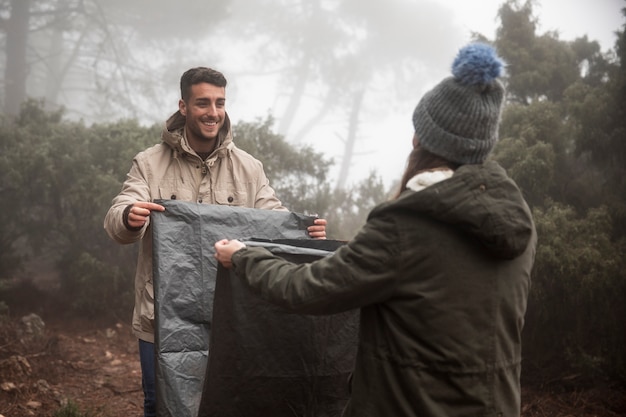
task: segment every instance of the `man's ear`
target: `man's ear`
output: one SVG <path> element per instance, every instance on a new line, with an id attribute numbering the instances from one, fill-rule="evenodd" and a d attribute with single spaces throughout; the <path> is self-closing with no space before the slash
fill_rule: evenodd
<path id="1" fill-rule="evenodd" d="M 180 99 L 179 102 L 179 109 L 180 113 L 184 116 L 186 116 L 186 104 L 184 100 L 182 99 Z"/>

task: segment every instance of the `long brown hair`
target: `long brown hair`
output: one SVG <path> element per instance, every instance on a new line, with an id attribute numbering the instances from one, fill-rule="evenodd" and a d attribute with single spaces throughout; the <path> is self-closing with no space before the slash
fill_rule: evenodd
<path id="1" fill-rule="evenodd" d="M 417 135 L 415 135 L 413 139 L 413 149 L 409 155 L 406 168 L 404 172 L 400 183 L 400 187 L 394 198 L 395 199 L 399 197 L 401 193 L 407 189 L 407 184 L 409 180 L 419 173 L 424 171 L 440 169 L 447 169 L 456 170 L 460 165 L 447 160 L 428 151 L 420 147 Z"/>

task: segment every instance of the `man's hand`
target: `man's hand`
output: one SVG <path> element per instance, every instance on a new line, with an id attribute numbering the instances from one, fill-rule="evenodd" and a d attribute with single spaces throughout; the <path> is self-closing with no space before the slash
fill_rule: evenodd
<path id="1" fill-rule="evenodd" d="M 308 227 L 307 230 L 310 236 L 315 239 L 326 239 L 326 228 L 327 220 L 318 218 L 314 220 L 314 225 Z"/>
<path id="2" fill-rule="evenodd" d="M 225 268 L 232 268 L 232 255 L 237 251 L 247 246 L 240 241 L 234 240 L 223 239 L 215 243 L 215 248 L 216 252 L 214 256 Z"/>
<path id="3" fill-rule="evenodd" d="M 128 214 L 128 226 L 135 228 L 141 228 L 147 222 L 151 212 L 154 211 L 165 211 L 165 208 L 161 205 L 155 203 L 149 202 L 135 202 L 131 208 Z"/>

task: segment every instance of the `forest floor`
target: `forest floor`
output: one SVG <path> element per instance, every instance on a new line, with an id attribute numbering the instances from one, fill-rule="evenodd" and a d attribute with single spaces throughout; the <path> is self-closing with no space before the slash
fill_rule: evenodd
<path id="1" fill-rule="evenodd" d="M 120 320 L 98 321 L 77 317 L 70 319 L 59 317 L 41 316 L 45 323 L 44 337 L 37 340 L 22 341 L 18 334 L 20 319 L 3 318 L 0 323 L 0 417 L 42 416 L 95 417 L 137 417 L 142 415 L 142 401 L 141 378 L 137 342 L 128 325 Z M 522 397 L 522 417 L 606 417 L 626 416 L 626 393 L 623 388 L 602 385 L 578 387 L 570 377 L 543 383 L 523 384 Z M 61 409 L 65 409 L 65 414 L 58 414 Z M 74 406 L 74 413 L 67 412 Z"/>

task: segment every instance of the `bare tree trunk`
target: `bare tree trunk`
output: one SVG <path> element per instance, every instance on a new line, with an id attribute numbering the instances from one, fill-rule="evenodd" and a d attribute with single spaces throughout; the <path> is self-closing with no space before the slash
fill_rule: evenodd
<path id="1" fill-rule="evenodd" d="M 355 148 L 359 116 L 365 91 L 364 89 L 360 89 L 353 94 L 353 102 L 350 117 L 347 137 L 345 143 L 344 153 L 338 180 L 337 185 L 337 189 L 344 189 L 347 181 Z"/>
<path id="2" fill-rule="evenodd" d="M 31 0 L 11 0 L 11 15 L 7 22 L 6 41 L 5 95 L 4 100 L 4 113 L 11 115 L 18 115 L 21 105 L 26 99 L 26 91 L 27 69 L 26 54 Z"/>
<path id="3" fill-rule="evenodd" d="M 289 102 L 278 127 L 278 133 L 286 136 L 298 112 L 308 84 L 310 80 L 312 62 L 315 58 L 311 54 L 311 47 L 310 42 L 305 42 L 303 49 L 304 55 L 300 61 L 298 66 L 295 72 L 296 78 L 292 92 L 291 91 Z M 322 15 L 321 0 L 301 0 L 301 3 L 310 11 L 310 20 L 315 21 L 320 20 Z"/>
<path id="4" fill-rule="evenodd" d="M 86 26 L 82 31 L 73 46 L 69 45 L 65 45 L 63 38 L 64 32 L 64 22 L 61 21 L 52 27 L 52 31 L 49 50 L 48 69 L 45 91 L 46 105 L 49 109 L 54 109 L 58 104 L 59 95 L 62 90 L 65 80 L 69 74 L 70 69 L 76 62 L 80 54 L 84 41 L 88 34 L 90 27 Z M 66 49 L 70 53 L 65 53 Z"/>
<path id="5" fill-rule="evenodd" d="M 299 108 L 308 82 L 310 67 L 310 56 L 307 54 L 299 66 L 297 73 L 297 77 L 295 85 L 290 96 L 289 102 L 278 127 L 278 131 L 281 135 L 286 136 L 288 131 L 291 126 Z"/>
<path id="6" fill-rule="evenodd" d="M 45 92 L 46 105 L 51 109 L 56 104 L 60 90 L 63 84 L 62 64 L 63 46 L 64 48 L 63 37 L 63 31 L 57 27 L 53 27 L 51 31 L 49 54 L 47 65 L 48 70 L 46 79 Z"/>

